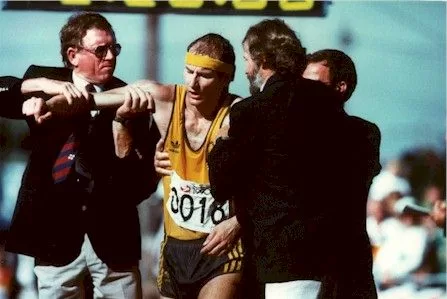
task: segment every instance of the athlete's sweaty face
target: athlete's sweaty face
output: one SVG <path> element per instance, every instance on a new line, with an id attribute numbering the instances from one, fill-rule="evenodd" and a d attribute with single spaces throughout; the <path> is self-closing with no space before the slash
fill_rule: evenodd
<path id="1" fill-rule="evenodd" d="M 188 64 L 186 64 L 184 70 L 184 80 L 187 87 L 187 97 L 192 105 L 199 105 L 205 101 L 210 102 L 218 101 L 224 88 L 228 85 L 228 80 L 226 80 L 224 76 L 219 75 L 219 73 L 213 70 Z"/>

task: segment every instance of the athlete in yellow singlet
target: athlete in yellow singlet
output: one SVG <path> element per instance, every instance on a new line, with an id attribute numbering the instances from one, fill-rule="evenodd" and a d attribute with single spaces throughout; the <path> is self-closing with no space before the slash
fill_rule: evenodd
<path id="1" fill-rule="evenodd" d="M 243 252 L 238 233 L 240 228 L 236 218 L 232 213 L 230 203 L 216 204 L 210 193 L 206 157 L 222 127 L 228 125 L 229 105 L 241 99 L 228 93 L 229 84 L 233 80 L 235 69 L 235 56 L 233 48 L 229 41 L 217 34 L 207 34 L 192 42 L 187 49 L 184 72 L 185 85 L 165 85 L 149 80 L 145 80 L 132 84 L 135 92 L 145 92 L 138 95 L 143 100 L 152 99 L 154 104 L 152 117 L 165 141 L 165 149 L 172 163 L 172 171 L 169 176 L 163 178 L 165 192 L 164 205 L 165 237 L 162 247 L 158 285 L 162 298 L 237 298 L 236 291 L 241 278 Z M 129 90 L 120 88 L 92 95 L 97 108 L 120 105 L 129 95 Z M 132 149 L 132 139 L 120 141 L 120 147 L 116 149 L 118 157 L 124 152 Z"/>
<path id="2" fill-rule="evenodd" d="M 234 240 L 237 235 L 238 225 L 236 218 L 232 217 L 229 201 L 222 205 L 216 203 L 210 193 L 206 157 L 212 146 L 221 127 L 227 125 L 230 106 L 237 97 L 228 93 L 228 87 L 234 75 L 234 53 L 231 44 L 221 36 L 214 34 L 208 34 L 191 43 L 186 54 L 184 76 L 186 85 L 161 85 L 154 83 L 148 83 L 150 91 L 155 101 L 154 119 L 164 139 L 164 149 L 169 155 L 172 171 L 170 175 L 162 177 L 165 194 L 164 203 L 165 239 L 163 243 L 158 282 L 161 295 L 167 298 L 234 298 L 236 294 L 236 287 L 240 279 L 243 253 L 239 240 Z M 218 256 L 208 255 L 204 252 L 223 253 Z"/>
<path id="3" fill-rule="evenodd" d="M 170 124 L 165 138 L 164 149 L 169 155 L 172 171 L 171 175 L 163 177 L 163 183 L 165 196 L 164 215 L 166 236 L 182 240 L 194 240 L 206 237 L 215 225 L 228 218 L 230 210 L 228 201 L 223 205 L 216 205 L 210 193 L 208 173 L 206 157 L 214 142 L 217 133 L 223 123 L 224 118 L 228 115 L 231 102 L 234 100 L 234 96 L 228 95 L 223 97 L 221 106 L 214 118 L 210 123 L 208 130 L 203 132 L 198 140 L 197 144 L 190 144 L 184 122 L 185 116 L 185 100 L 187 92 L 187 86 L 181 86 L 177 85 Z"/>

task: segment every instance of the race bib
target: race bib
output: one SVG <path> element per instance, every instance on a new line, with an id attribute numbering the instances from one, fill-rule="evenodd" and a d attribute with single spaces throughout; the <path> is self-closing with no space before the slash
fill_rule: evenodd
<path id="1" fill-rule="evenodd" d="M 209 184 L 200 184 L 182 179 L 175 171 L 171 176 L 171 180 L 169 197 L 166 203 L 166 207 L 175 223 L 181 227 L 195 231 L 210 233 L 211 229 L 219 223 L 228 218 L 229 214 L 229 202 L 227 201 L 223 204 L 217 203 L 211 195 Z"/>

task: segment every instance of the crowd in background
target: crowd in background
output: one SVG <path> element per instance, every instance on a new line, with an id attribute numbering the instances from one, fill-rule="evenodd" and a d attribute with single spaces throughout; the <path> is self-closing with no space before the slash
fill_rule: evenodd
<path id="1" fill-rule="evenodd" d="M 373 247 L 374 263 L 373 271 L 380 298 L 445 298 L 446 276 L 446 264 L 445 229 L 440 229 L 429 215 L 436 202 L 445 202 L 445 158 L 439 156 L 431 150 L 417 150 L 405 153 L 397 159 L 386 164 L 382 172 L 374 179 L 370 192 L 368 206 L 367 230 Z"/>

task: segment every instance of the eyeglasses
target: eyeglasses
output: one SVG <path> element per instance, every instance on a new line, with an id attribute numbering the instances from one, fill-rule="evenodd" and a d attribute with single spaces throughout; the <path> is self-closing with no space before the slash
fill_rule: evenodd
<path id="1" fill-rule="evenodd" d="M 105 58 L 109 50 L 109 48 L 114 56 L 118 56 L 120 54 L 121 50 L 121 45 L 117 43 L 118 44 L 102 45 L 97 47 L 93 50 L 91 50 L 81 46 L 78 46 L 79 48 L 84 50 L 95 55 L 97 58 L 101 59 L 101 60 Z"/>

